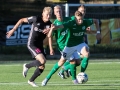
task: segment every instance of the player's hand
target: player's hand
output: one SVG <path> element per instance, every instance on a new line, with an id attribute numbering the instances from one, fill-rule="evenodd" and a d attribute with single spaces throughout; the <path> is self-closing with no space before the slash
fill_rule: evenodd
<path id="1" fill-rule="evenodd" d="M 13 28 L 12 30 L 8 31 L 6 34 L 7 38 L 10 38 L 14 32 Z"/>
<path id="2" fill-rule="evenodd" d="M 45 28 L 47 29 L 44 29 L 42 33 L 47 34 L 50 30 L 50 28 Z"/>
<path id="3" fill-rule="evenodd" d="M 87 31 L 91 31 L 91 28 L 89 27 L 86 28 Z"/>
<path id="4" fill-rule="evenodd" d="M 55 25 L 53 24 L 51 24 L 52 31 L 54 28 L 55 30 Z"/>
<path id="5" fill-rule="evenodd" d="M 54 55 L 54 50 L 52 50 L 54 49 L 50 50 L 50 55 Z"/>

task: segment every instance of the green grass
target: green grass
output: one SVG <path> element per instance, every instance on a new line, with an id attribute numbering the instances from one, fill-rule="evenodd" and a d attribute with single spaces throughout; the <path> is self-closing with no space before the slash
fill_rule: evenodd
<path id="1" fill-rule="evenodd" d="M 36 68 L 31 68 L 28 73 L 28 75 L 25 79 L 22 75 L 22 67 L 23 63 L 27 62 L 28 63 L 30 61 L 18 62 L 0 62 L 0 90 L 120 90 L 120 61 L 118 60 L 97 60 L 99 61 L 94 60 L 89 62 L 89 65 L 86 71 L 87 74 L 89 78 L 88 82 L 84 84 L 75 85 L 71 82 L 71 78 L 65 79 L 64 80 L 59 77 L 58 77 L 57 73 L 58 71 L 54 74 L 48 83 L 47 86 L 42 87 L 41 84 L 41 82 L 45 77 L 48 73 L 50 69 L 51 69 L 53 65 L 56 61 L 52 60 L 51 61 L 49 60 L 46 65 L 46 69 L 45 70 L 42 74 L 41 76 L 36 79 L 36 83 L 40 86 L 38 88 L 34 88 L 27 84 L 27 81 L 33 73 L 35 69 Z M 77 73 L 79 73 L 80 69 L 80 67 L 77 67 Z"/>

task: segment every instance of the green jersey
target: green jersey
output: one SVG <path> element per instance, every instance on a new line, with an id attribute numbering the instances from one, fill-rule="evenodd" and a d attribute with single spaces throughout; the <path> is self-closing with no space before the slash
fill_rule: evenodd
<path id="1" fill-rule="evenodd" d="M 86 21 L 88 20 L 83 20 L 83 23 L 81 25 L 77 25 L 75 19 L 72 19 L 71 17 L 71 21 L 69 21 L 63 24 L 65 28 L 69 28 L 68 35 L 69 38 L 66 44 L 67 47 L 72 47 L 78 45 L 79 45 L 79 44 L 84 42 L 84 37 L 83 39 L 84 36 L 85 31 L 86 33 L 86 28 L 91 25 Z"/>
<path id="2" fill-rule="evenodd" d="M 66 26 L 66 28 L 54 30 L 53 34 L 55 37 L 57 44 L 59 50 L 62 51 L 66 45 L 66 44 L 68 40 L 68 29 Z M 54 22 L 54 25 L 58 26 L 56 25 L 61 25 L 66 22 L 70 20 L 72 18 L 66 17 L 64 17 L 62 21 L 57 20 L 57 18 Z"/>

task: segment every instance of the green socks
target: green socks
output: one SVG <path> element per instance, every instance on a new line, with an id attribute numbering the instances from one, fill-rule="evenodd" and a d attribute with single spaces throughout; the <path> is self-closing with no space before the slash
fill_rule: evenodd
<path id="1" fill-rule="evenodd" d="M 70 69 L 72 77 L 72 80 L 75 80 L 76 78 L 76 65 L 74 64 L 70 64 Z"/>
<path id="2" fill-rule="evenodd" d="M 46 78 L 49 79 L 50 79 L 53 74 L 58 70 L 60 66 L 58 66 L 58 61 L 53 67 L 49 73 Z"/>
<path id="3" fill-rule="evenodd" d="M 88 65 L 89 58 L 88 57 L 84 57 L 82 61 L 81 62 L 81 72 L 84 72 L 86 69 Z"/>
<path id="4" fill-rule="evenodd" d="M 65 66 L 69 64 L 71 63 L 68 61 L 67 61 L 62 65 Z"/>
<path id="5" fill-rule="evenodd" d="M 69 70 L 71 66 L 69 63 L 68 65 L 64 66 L 64 70 Z"/>
<path id="6" fill-rule="evenodd" d="M 60 70 L 61 73 L 64 73 L 64 70 L 66 70 L 70 69 L 72 77 L 72 80 L 75 80 L 76 78 L 76 64 L 73 64 L 67 63 L 65 67 L 64 65 L 64 69 Z"/>
<path id="7" fill-rule="evenodd" d="M 63 74 L 64 72 L 64 70 L 68 70 L 70 68 L 70 64 L 69 66 L 70 62 L 68 61 L 66 61 L 63 65 L 64 69 L 61 69 L 60 72 L 61 73 Z"/>

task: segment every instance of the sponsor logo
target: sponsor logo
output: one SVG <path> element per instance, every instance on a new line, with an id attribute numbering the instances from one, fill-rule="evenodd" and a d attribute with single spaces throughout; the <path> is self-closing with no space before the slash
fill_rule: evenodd
<path id="1" fill-rule="evenodd" d="M 38 31 L 38 27 L 34 27 L 34 30 L 37 31 Z"/>
<path id="2" fill-rule="evenodd" d="M 50 28 L 49 24 L 48 26 L 47 24 L 46 28 Z"/>
<path id="3" fill-rule="evenodd" d="M 34 30 L 40 32 L 44 31 L 42 29 L 38 29 L 38 27 L 34 27 Z"/>
<path id="4" fill-rule="evenodd" d="M 84 27 L 83 25 L 82 30 L 85 30 L 85 26 Z"/>
<path id="5" fill-rule="evenodd" d="M 68 29 L 66 30 L 65 31 L 60 34 L 63 35 L 64 35 L 68 33 Z"/>
<path id="6" fill-rule="evenodd" d="M 77 33 L 73 33 L 74 36 L 81 36 L 85 33 L 84 32 L 81 32 Z"/>
<path id="7" fill-rule="evenodd" d="M 36 24 L 40 26 L 40 23 L 38 23 Z"/>

